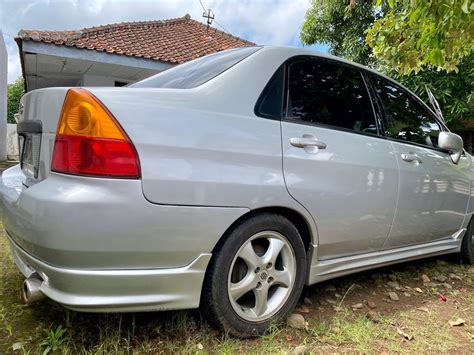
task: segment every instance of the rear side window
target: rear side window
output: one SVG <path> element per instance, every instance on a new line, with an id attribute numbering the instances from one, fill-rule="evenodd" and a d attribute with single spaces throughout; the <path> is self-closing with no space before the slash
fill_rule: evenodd
<path id="1" fill-rule="evenodd" d="M 438 137 L 441 130 L 440 126 L 429 110 L 407 92 L 388 81 L 383 80 L 375 77 L 372 81 L 382 103 L 385 114 L 385 131 L 386 136 L 399 140 L 425 145 L 432 147 L 438 147 Z"/>
<path id="2" fill-rule="evenodd" d="M 377 130 L 371 101 L 361 73 L 355 69 L 330 62 L 309 59 L 291 64 L 289 68 L 287 109 L 287 118 L 305 122 L 332 126 L 364 133 L 377 134 Z"/>
<path id="3" fill-rule="evenodd" d="M 284 73 L 285 67 L 283 64 L 275 73 L 270 80 L 264 89 L 258 100 L 255 108 L 255 112 L 258 116 L 275 119 L 280 119 L 282 115 L 283 105 L 284 81 Z"/>
<path id="4" fill-rule="evenodd" d="M 186 89 L 193 88 L 203 84 L 217 76 L 260 49 L 262 47 L 244 47 L 224 51 L 209 55 L 172 68 L 131 85 L 132 88 L 163 88 Z"/>

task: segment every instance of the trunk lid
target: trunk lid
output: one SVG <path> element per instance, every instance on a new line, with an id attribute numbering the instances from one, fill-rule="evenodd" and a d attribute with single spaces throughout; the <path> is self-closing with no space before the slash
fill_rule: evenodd
<path id="1" fill-rule="evenodd" d="M 24 182 L 25 186 L 30 186 L 48 177 L 50 172 L 52 154 L 53 150 L 57 126 L 63 104 L 68 88 L 49 88 L 43 89 L 35 90 L 24 95 L 21 100 L 19 119 L 17 128 L 19 137 L 20 163 L 23 172 L 26 178 Z"/>

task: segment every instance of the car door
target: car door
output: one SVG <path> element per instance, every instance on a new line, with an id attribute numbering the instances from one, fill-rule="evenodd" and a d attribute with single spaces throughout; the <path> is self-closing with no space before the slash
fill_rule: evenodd
<path id="1" fill-rule="evenodd" d="M 384 113 L 384 126 L 385 134 L 392 143 L 394 152 L 398 161 L 400 172 L 400 184 L 397 211 L 389 237 L 383 248 L 387 249 L 429 242 L 449 237 L 460 230 L 464 219 L 469 198 L 470 184 L 470 158 L 464 155 L 457 165 L 453 163 L 449 153 L 439 149 L 437 145 L 439 132 L 445 129 L 432 112 L 418 99 L 410 93 L 394 83 L 379 77 L 372 77 L 371 82 L 380 100 Z"/>
<path id="2" fill-rule="evenodd" d="M 398 186 L 398 175 L 397 164 L 390 142 L 378 136 L 377 124 L 369 94 L 360 71 L 356 68 L 339 62 L 316 57 L 298 57 L 287 64 L 286 95 L 286 112 L 281 124 L 282 132 L 283 164 L 284 176 L 289 193 L 310 212 L 316 223 L 319 237 L 318 256 L 320 260 L 370 252 L 379 250 L 386 239 L 394 216 Z"/>

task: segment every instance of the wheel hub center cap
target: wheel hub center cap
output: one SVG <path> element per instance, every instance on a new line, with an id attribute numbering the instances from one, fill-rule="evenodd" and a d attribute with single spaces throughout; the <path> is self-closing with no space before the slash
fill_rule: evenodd
<path id="1" fill-rule="evenodd" d="M 262 281 L 263 279 L 263 281 L 267 279 L 268 275 L 269 274 L 265 271 L 262 271 L 259 276 Z"/>

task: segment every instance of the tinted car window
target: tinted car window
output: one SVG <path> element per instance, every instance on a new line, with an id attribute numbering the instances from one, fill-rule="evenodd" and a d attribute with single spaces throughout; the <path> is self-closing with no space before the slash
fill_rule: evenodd
<path id="1" fill-rule="evenodd" d="M 377 134 L 377 130 L 373 111 L 368 92 L 360 72 L 351 68 L 332 63 L 312 59 L 293 63 L 289 69 L 287 111 L 288 118 L 306 122 L 329 125 L 366 133 Z"/>
<path id="2" fill-rule="evenodd" d="M 172 68 L 131 85 L 129 87 L 142 88 L 167 88 L 186 89 L 196 87 L 212 79 L 260 49 L 260 47 L 243 47 L 224 51 L 209 55 Z"/>
<path id="3" fill-rule="evenodd" d="M 270 80 L 263 91 L 259 98 L 257 102 L 255 111 L 257 115 L 270 118 L 276 118 L 280 119 L 282 115 L 283 103 L 284 70 L 283 64 L 275 73 Z"/>
<path id="4" fill-rule="evenodd" d="M 372 80 L 375 88 L 381 100 L 385 114 L 385 127 L 386 135 L 393 138 L 434 147 L 438 147 L 438 136 L 441 129 L 433 115 L 417 100 L 404 90 L 387 81 L 377 78 Z"/>

